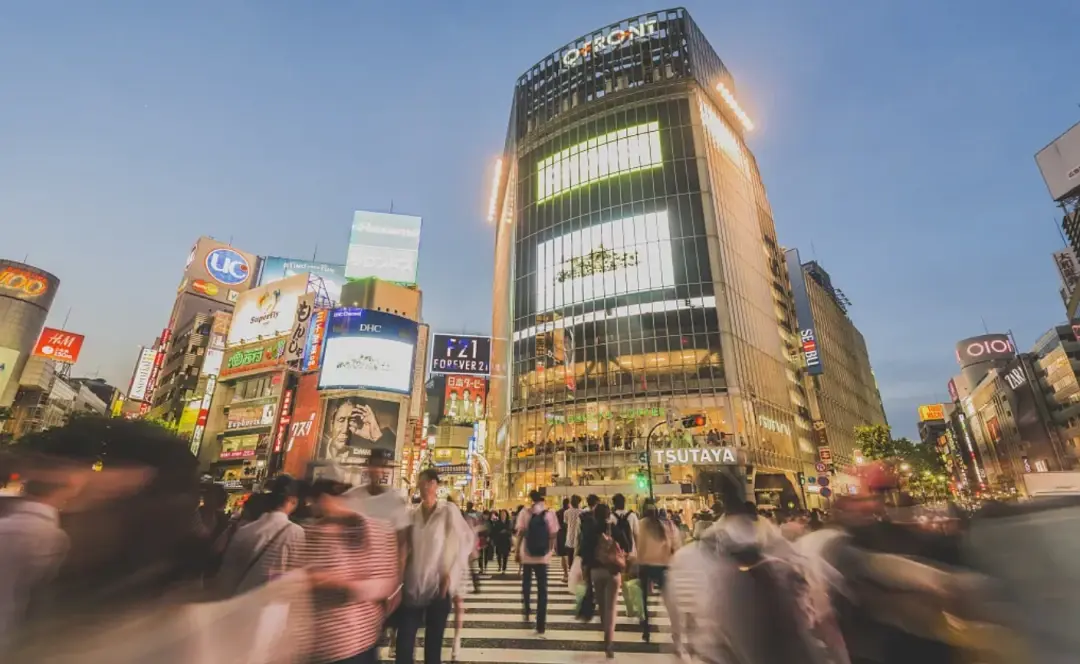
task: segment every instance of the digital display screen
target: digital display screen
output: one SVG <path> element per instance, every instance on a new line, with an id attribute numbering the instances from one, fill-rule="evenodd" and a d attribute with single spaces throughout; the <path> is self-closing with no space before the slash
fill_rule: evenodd
<path id="1" fill-rule="evenodd" d="M 418 324 L 408 319 L 379 311 L 357 308 L 333 309 L 326 331 L 323 358 L 318 389 L 361 389 L 380 390 L 405 394 L 410 394 L 415 350 L 418 338 Z"/>

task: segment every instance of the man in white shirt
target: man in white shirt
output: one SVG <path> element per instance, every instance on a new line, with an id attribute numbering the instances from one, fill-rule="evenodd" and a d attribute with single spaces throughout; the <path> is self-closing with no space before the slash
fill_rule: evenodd
<path id="1" fill-rule="evenodd" d="M 23 486 L 23 497 L 4 499 L 7 510 L 0 520 L 0 661 L 4 660 L 3 654 L 12 644 L 12 640 L 27 618 L 27 612 L 34 598 L 48 582 L 52 581 L 67 555 L 70 544 L 68 536 L 60 527 L 60 508 L 80 491 L 80 487 L 58 475 L 44 480 L 30 479 Z"/>
<path id="2" fill-rule="evenodd" d="M 221 568 L 215 580 L 221 594 L 227 596 L 240 595 L 261 586 L 297 566 L 305 538 L 304 529 L 291 521 L 289 517 L 298 505 L 298 483 L 286 474 L 272 479 L 262 499 L 266 502 L 266 512 L 257 520 L 239 528 L 228 545 Z"/>
<path id="3" fill-rule="evenodd" d="M 366 461 L 368 483 L 349 490 L 342 496 L 345 506 L 361 515 L 386 522 L 398 535 L 399 551 L 403 561 L 407 556 L 408 550 L 407 545 L 408 541 L 407 532 L 410 525 L 409 507 L 403 494 L 390 486 L 392 478 L 392 467 L 394 463 L 394 454 L 391 450 L 373 449 Z"/>
<path id="4" fill-rule="evenodd" d="M 519 539 L 519 555 L 523 570 L 522 582 L 523 609 L 525 621 L 530 622 L 530 605 L 531 577 L 535 575 L 537 582 L 537 593 L 536 632 L 540 635 L 544 635 L 546 624 L 548 581 L 547 575 L 549 563 L 555 548 L 559 526 L 555 513 L 546 509 L 543 495 L 535 490 L 529 495 L 533 503 L 531 507 L 520 512 L 515 527 L 515 532 Z"/>

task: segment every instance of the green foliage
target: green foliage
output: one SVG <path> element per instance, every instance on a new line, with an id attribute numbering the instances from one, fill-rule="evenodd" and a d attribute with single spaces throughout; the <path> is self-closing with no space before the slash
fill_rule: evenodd
<path id="1" fill-rule="evenodd" d="M 945 499 L 948 495 L 947 470 L 941 457 L 933 446 L 913 442 L 906 438 L 893 438 L 889 427 L 877 425 L 855 427 L 856 442 L 864 457 L 869 460 L 879 460 L 892 462 L 899 470 L 904 488 L 913 496 L 924 501 Z"/>

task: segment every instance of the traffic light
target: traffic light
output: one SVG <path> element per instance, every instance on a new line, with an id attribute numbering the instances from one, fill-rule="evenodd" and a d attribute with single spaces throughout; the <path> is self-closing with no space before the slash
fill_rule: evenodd
<path id="1" fill-rule="evenodd" d="M 684 428 L 696 428 L 704 426 L 706 423 L 706 418 L 704 414 L 695 414 L 682 418 L 681 423 Z"/>
<path id="2" fill-rule="evenodd" d="M 806 477 L 804 472 L 798 472 L 797 476 L 798 478 L 798 484 L 801 486 L 805 486 L 806 482 Z"/>
<path id="3" fill-rule="evenodd" d="M 636 477 L 636 485 L 639 490 L 644 490 L 648 489 L 649 484 L 647 475 L 643 474 L 637 474 Z"/>

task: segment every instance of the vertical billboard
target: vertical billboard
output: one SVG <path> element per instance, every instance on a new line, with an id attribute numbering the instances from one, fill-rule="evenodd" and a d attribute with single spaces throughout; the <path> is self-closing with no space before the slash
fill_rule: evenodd
<path id="1" fill-rule="evenodd" d="M 49 359 L 66 364 L 76 364 L 85 338 L 83 335 L 45 327 L 42 331 L 41 335 L 33 350 L 32 355 Z"/>
<path id="2" fill-rule="evenodd" d="M 351 280 L 373 278 L 405 285 L 414 285 L 416 281 L 422 217 L 387 213 L 356 211 L 354 215 L 345 270 L 346 277 Z"/>
<path id="3" fill-rule="evenodd" d="M 310 324 L 301 364 L 301 370 L 307 372 L 317 370 L 321 364 L 322 356 L 322 350 L 325 339 L 326 329 L 331 310 L 327 309 L 320 309 L 315 311 Z"/>
<path id="4" fill-rule="evenodd" d="M 311 274 L 313 281 L 321 280 L 329 298 L 335 305 L 339 304 L 342 286 L 348 281 L 345 275 L 345 265 L 341 264 L 301 260 L 278 257 L 264 257 L 261 261 L 258 283 L 260 286 L 305 273 Z"/>
<path id="5" fill-rule="evenodd" d="M 817 341 L 816 328 L 809 299 L 805 276 L 797 249 L 789 249 L 785 253 L 799 333 L 799 341 L 809 375 L 822 375 L 823 369 L 820 352 Z"/>
<path id="6" fill-rule="evenodd" d="M 304 374 L 299 377 L 294 397 L 294 402 L 285 449 L 284 472 L 294 477 L 304 477 L 309 463 L 315 455 L 320 432 L 319 419 L 321 407 L 320 394 L 318 390 L 318 378 L 316 374 Z"/>
<path id="7" fill-rule="evenodd" d="M 446 380 L 443 415 L 454 424 L 472 424 L 483 419 L 486 411 L 487 399 L 487 381 L 484 377 L 464 375 L 447 375 Z"/>
<path id="8" fill-rule="evenodd" d="M 248 290 L 254 285 L 258 256 L 238 250 L 231 246 L 208 237 L 201 237 L 191 249 L 187 260 L 183 279 L 178 289 L 179 293 L 191 293 L 222 303 L 235 304 L 241 292 Z"/>
<path id="9" fill-rule="evenodd" d="M 401 405 L 393 401 L 355 396 L 326 399 L 319 448 L 318 459 L 331 461 L 342 466 L 362 465 L 374 448 L 392 452 L 396 450 L 397 429 Z"/>
<path id="10" fill-rule="evenodd" d="M 141 347 L 132 378 L 128 394 L 129 399 L 135 401 L 141 401 L 145 400 L 150 377 L 153 367 L 156 354 L 156 350 L 152 348 Z"/>
<path id="11" fill-rule="evenodd" d="M 308 293 L 299 299 L 294 318 L 294 325 L 289 337 L 286 352 L 286 362 L 290 364 L 298 363 L 302 360 L 307 342 L 311 320 L 314 313 L 315 293 Z"/>
<path id="12" fill-rule="evenodd" d="M 375 310 L 358 308 L 340 308 L 332 311 L 327 328 L 319 384 L 319 389 L 364 389 L 393 392 L 408 395 L 411 390 L 414 357 L 418 336 L 418 324 L 406 318 Z"/>
<path id="13" fill-rule="evenodd" d="M 239 296 L 233 314 L 227 340 L 228 346 L 286 335 L 292 332 L 298 305 L 307 292 L 309 278 L 307 272 L 246 291 Z"/>

